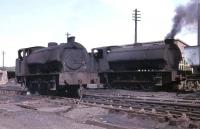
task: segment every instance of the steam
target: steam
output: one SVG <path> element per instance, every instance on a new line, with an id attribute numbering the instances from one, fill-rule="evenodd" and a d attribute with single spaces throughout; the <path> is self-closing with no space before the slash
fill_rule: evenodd
<path id="1" fill-rule="evenodd" d="M 191 26 L 195 26 L 197 25 L 198 17 L 198 0 L 191 0 L 187 3 L 189 4 L 179 6 L 175 9 L 175 13 L 176 13 L 173 19 L 173 23 L 174 22 L 171 30 L 170 33 L 167 34 L 166 38 L 174 38 L 180 31 L 181 33 L 182 28 L 185 27 Z"/>

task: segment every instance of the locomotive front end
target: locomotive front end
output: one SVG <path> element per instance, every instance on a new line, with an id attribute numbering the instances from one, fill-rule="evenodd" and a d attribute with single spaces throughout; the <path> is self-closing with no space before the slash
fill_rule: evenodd
<path id="1" fill-rule="evenodd" d="M 88 53 L 84 46 L 79 43 L 75 42 L 75 37 L 68 37 L 68 43 L 64 43 L 58 44 L 54 42 L 49 43 L 47 47 L 38 47 L 36 50 L 35 47 L 19 50 L 19 57 L 16 62 L 17 73 L 17 77 L 20 82 L 26 86 L 31 93 L 39 92 L 41 94 L 46 94 L 53 91 L 60 92 L 64 94 L 66 93 L 74 96 L 78 96 L 79 94 L 80 87 L 85 86 L 89 84 L 98 84 L 99 82 L 98 75 L 93 66 L 92 60 L 92 56 Z"/>
<path id="2" fill-rule="evenodd" d="M 61 73 L 59 75 L 59 84 L 62 85 L 82 85 L 86 86 L 88 84 L 98 84 L 99 82 L 98 75 L 93 66 L 92 58 L 93 58 L 82 45 L 74 41 L 74 37 L 71 37 L 65 47 L 63 47 L 63 50 L 61 56 L 62 63 L 63 69 Z"/>

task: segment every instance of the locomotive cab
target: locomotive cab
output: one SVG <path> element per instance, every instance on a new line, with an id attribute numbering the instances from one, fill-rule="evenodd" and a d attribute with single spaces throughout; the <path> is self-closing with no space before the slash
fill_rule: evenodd
<path id="1" fill-rule="evenodd" d="M 45 47 L 38 46 L 37 47 L 25 48 L 18 50 L 18 58 L 16 60 L 16 65 L 15 69 L 16 73 L 16 79 L 18 83 L 23 83 L 25 82 L 24 78 L 25 80 L 24 76 L 28 73 L 29 73 L 27 62 L 27 59 L 28 57 L 33 51 L 44 48 Z"/>

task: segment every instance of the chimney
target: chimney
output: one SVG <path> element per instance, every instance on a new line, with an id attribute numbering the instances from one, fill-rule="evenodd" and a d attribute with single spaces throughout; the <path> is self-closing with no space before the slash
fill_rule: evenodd
<path id="1" fill-rule="evenodd" d="M 174 39 L 169 39 L 171 38 L 167 39 L 164 40 L 165 44 L 174 44 Z"/>
<path id="2" fill-rule="evenodd" d="M 71 43 L 75 42 L 75 37 L 73 36 L 70 37 L 68 37 L 67 42 L 67 43 Z"/>

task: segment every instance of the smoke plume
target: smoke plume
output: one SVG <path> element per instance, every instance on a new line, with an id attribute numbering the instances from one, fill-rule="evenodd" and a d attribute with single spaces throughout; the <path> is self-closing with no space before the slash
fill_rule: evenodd
<path id="1" fill-rule="evenodd" d="M 181 33 L 182 28 L 190 26 L 195 26 L 197 25 L 198 17 L 198 0 L 190 0 L 186 5 L 182 5 L 177 7 L 175 10 L 175 15 L 173 19 L 173 25 L 171 30 L 170 33 L 167 34 L 166 38 L 174 38 L 180 31 Z"/>

